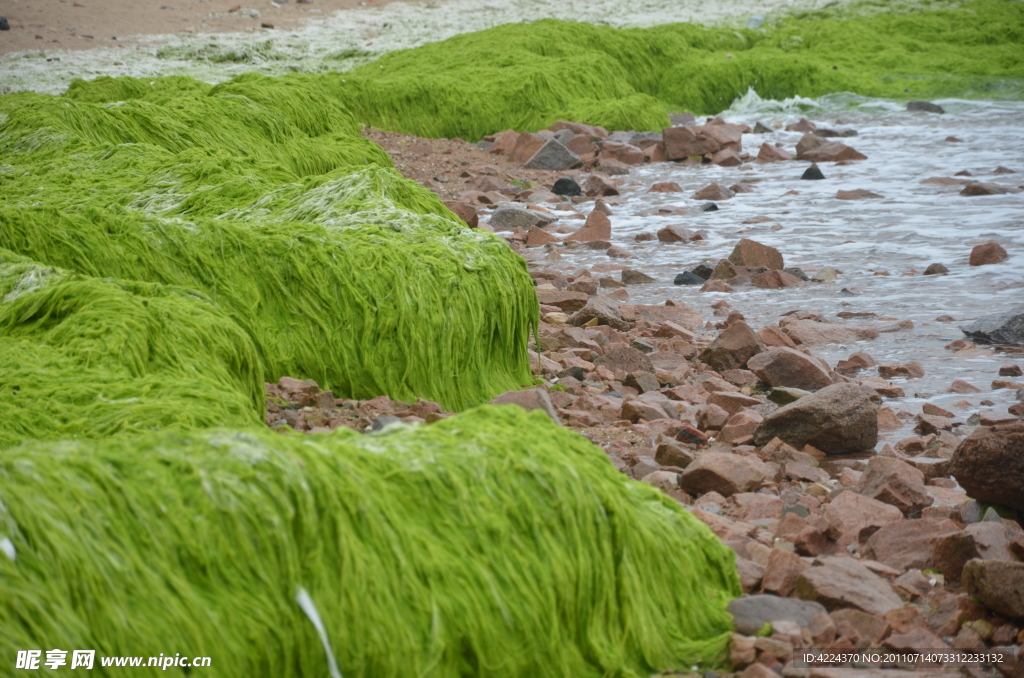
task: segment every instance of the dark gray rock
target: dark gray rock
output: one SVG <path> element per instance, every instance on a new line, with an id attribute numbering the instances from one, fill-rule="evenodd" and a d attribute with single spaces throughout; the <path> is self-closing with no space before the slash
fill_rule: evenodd
<path id="1" fill-rule="evenodd" d="M 552 223 L 555 219 L 548 214 L 537 211 L 526 209 L 524 205 L 512 203 L 507 203 L 499 206 L 491 215 L 490 224 L 494 229 L 508 229 L 513 230 L 517 228 L 527 229 L 532 226 L 542 226 Z"/>
<path id="2" fill-rule="evenodd" d="M 647 131 L 649 132 L 639 132 L 634 135 L 628 143 L 641 149 L 644 149 L 662 142 L 663 140 L 663 135 L 659 132 Z"/>
<path id="3" fill-rule="evenodd" d="M 706 212 L 715 211 L 720 210 L 716 203 L 712 202 L 708 202 L 701 207 L 701 211 Z"/>
<path id="4" fill-rule="evenodd" d="M 572 196 L 578 196 L 584 194 L 578 183 L 571 177 L 562 177 L 555 181 L 551 192 L 557 195 Z"/>
<path id="5" fill-rule="evenodd" d="M 10 30 L 9 21 L 4 17 L 0 16 L 0 31 L 5 31 Z"/>
<path id="6" fill-rule="evenodd" d="M 553 138 L 563 144 L 565 144 L 575 136 L 574 132 L 567 128 L 558 131 L 554 134 Z"/>
<path id="7" fill-rule="evenodd" d="M 829 386 L 778 409 L 767 417 L 754 433 L 754 444 L 761 447 L 777 437 L 800 450 L 808 443 L 829 455 L 860 452 L 874 449 L 878 439 L 877 405 L 872 402 L 862 387 L 851 383 L 841 383 Z"/>
<path id="8" fill-rule="evenodd" d="M 676 276 L 673 283 L 677 285 L 702 285 L 705 283 L 705 279 L 691 272 L 687 271 L 688 272 L 681 273 Z"/>
<path id="9" fill-rule="evenodd" d="M 1015 345 L 1024 345 L 1024 305 L 1020 305 L 1005 312 L 984 316 L 971 324 L 960 328 L 962 332 L 977 342 L 992 344 Z"/>
<path id="10" fill-rule="evenodd" d="M 493 142 L 485 140 L 481 140 L 476 143 L 476 145 L 478 148 L 486 150 L 493 146 Z"/>
<path id="11" fill-rule="evenodd" d="M 822 180 L 826 178 L 816 164 L 812 164 L 801 176 L 801 180 Z"/>
<path id="12" fill-rule="evenodd" d="M 975 559 L 967 562 L 963 570 L 962 579 L 964 586 L 969 593 L 979 599 L 989 608 L 998 613 L 1014 619 L 1024 619 L 1024 563 L 1004 561 Z"/>
<path id="13" fill-rule="evenodd" d="M 401 423 L 401 421 L 398 417 L 392 416 L 377 416 L 372 423 L 372 431 L 379 431 L 392 424 Z"/>
<path id="14" fill-rule="evenodd" d="M 636 131 L 613 131 L 606 139 L 602 140 L 601 145 L 605 143 L 610 143 L 631 144 L 632 139 L 636 135 Z"/>
<path id="15" fill-rule="evenodd" d="M 832 137 L 849 137 L 858 136 L 858 132 L 855 130 L 847 128 L 841 129 L 821 128 L 817 128 L 811 132 L 811 133 L 819 137 L 823 137 L 827 138 Z"/>
<path id="16" fill-rule="evenodd" d="M 534 169 L 554 171 L 560 171 L 580 167 L 583 163 L 578 156 L 557 140 L 551 138 L 523 165 L 528 169 Z"/>
<path id="17" fill-rule="evenodd" d="M 624 285 L 644 284 L 657 281 L 654 278 L 640 271 L 631 269 L 625 269 L 621 271 L 621 280 Z"/>
<path id="18" fill-rule="evenodd" d="M 683 112 L 685 113 L 669 114 L 669 118 L 672 126 L 688 126 L 696 124 L 696 118 L 691 112 Z"/>
<path id="19" fill-rule="evenodd" d="M 803 272 L 801 268 L 795 267 L 790 267 L 782 269 L 787 273 L 796 277 L 803 281 L 808 282 L 809 278 L 805 272 Z"/>
<path id="20" fill-rule="evenodd" d="M 940 106 L 931 102 L 925 101 L 911 101 L 906 103 L 906 111 L 920 111 L 940 114 L 944 113 L 944 109 Z"/>
<path id="21" fill-rule="evenodd" d="M 709 280 L 713 273 L 714 267 L 702 263 L 690 270 L 690 272 L 700 277 L 705 280 Z"/>
<path id="22" fill-rule="evenodd" d="M 802 627 L 808 626 L 813 618 L 819 614 L 827 614 L 825 607 L 816 602 L 769 595 L 753 595 L 733 600 L 728 607 L 728 612 L 734 616 L 734 625 L 738 633 L 745 635 L 755 635 L 768 623 L 780 621 L 791 621 Z"/>
<path id="23" fill-rule="evenodd" d="M 754 134 L 765 134 L 772 133 L 772 129 L 766 126 L 759 121 L 755 125 L 753 131 Z"/>
<path id="24" fill-rule="evenodd" d="M 948 269 L 944 265 L 940 263 L 931 263 L 926 269 L 922 275 L 935 275 L 944 274 L 948 273 Z"/>

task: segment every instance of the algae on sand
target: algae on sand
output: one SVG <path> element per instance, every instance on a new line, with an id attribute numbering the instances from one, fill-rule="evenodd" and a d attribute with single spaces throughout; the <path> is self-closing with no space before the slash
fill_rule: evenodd
<path id="1" fill-rule="evenodd" d="M 32 647 L 93 648 L 101 655 L 155 656 L 175 652 L 212 657 L 208 676 L 327 676 L 325 653 L 312 625 L 294 600 L 299 587 L 308 591 L 322 620 L 342 673 L 348 678 L 499 676 L 515 677 L 610 676 L 637 678 L 659 671 L 721 664 L 731 626 L 726 604 L 740 593 L 733 555 L 703 524 L 658 490 L 628 479 L 610 465 L 601 450 L 537 412 L 527 413 L 514 406 L 486 406 L 435 424 L 362 436 L 346 430 L 315 436 L 283 436 L 270 432 L 171 432 L 103 441 L 28 444 L 0 454 L 0 533 L 14 544 L 14 559 L 0 556 L 0 655 Z"/>
<path id="2" fill-rule="evenodd" d="M 524 261 L 492 234 L 468 229 L 431 192 L 399 176 L 383 150 L 362 138 L 340 94 L 307 75 L 275 79 L 250 74 L 213 88 L 186 78 L 157 79 L 105 78 L 75 84 L 64 97 L 23 97 L 0 127 L 0 152 L 8 169 L 0 174 L 0 246 L 37 262 L 94 278 L 157 283 L 197 291 L 244 330 L 257 349 L 263 379 L 274 382 L 282 375 L 312 378 L 341 397 L 368 398 L 384 394 L 403 401 L 423 396 L 458 411 L 531 381 L 527 343 L 538 316 L 538 304 Z"/>

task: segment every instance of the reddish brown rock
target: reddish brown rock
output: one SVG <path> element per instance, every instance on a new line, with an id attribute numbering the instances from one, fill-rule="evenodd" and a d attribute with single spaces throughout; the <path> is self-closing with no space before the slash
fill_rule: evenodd
<path id="1" fill-rule="evenodd" d="M 923 377 L 925 373 L 921 365 L 915 361 L 905 362 L 878 366 L 878 372 L 880 376 L 886 379 L 891 379 L 896 377 L 919 378 Z"/>
<path id="2" fill-rule="evenodd" d="M 657 238 L 660 242 L 669 243 L 674 243 L 679 242 L 686 243 L 703 239 L 699 234 L 683 227 L 678 225 L 669 225 L 657 231 Z"/>
<path id="3" fill-rule="evenodd" d="M 721 392 L 714 392 L 708 399 L 708 403 L 716 405 L 720 407 L 731 415 L 736 413 L 745 408 L 754 407 L 762 404 L 760 400 L 739 393 Z"/>
<path id="4" fill-rule="evenodd" d="M 531 389 L 505 392 L 491 400 L 489 404 L 504 405 L 516 405 L 528 411 L 539 409 L 553 419 L 557 423 L 561 422 L 545 388 L 535 388 Z"/>
<path id="5" fill-rule="evenodd" d="M 620 194 L 617 187 L 610 177 L 599 172 L 592 172 L 587 181 L 586 192 L 587 196 L 615 196 Z"/>
<path id="6" fill-rule="evenodd" d="M 796 580 L 800 574 L 811 566 L 794 552 L 774 547 L 769 554 L 768 561 L 763 574 L 761 587 L 763 591 L 777 594 L 781 596 L 788 596 L 792 591 Z"/>
<path id="7" fill-rule="evenodd" d="M 1005 194 L 1011 192 L 1012 188 L 993 182 L 979 182 L 975 181 L 967 184 L 960 193 L 960 195 L 967 196 L 977 196 Z"/>
<path id="8" fill-rule="evenodd" d="M 645 158 L 642 150 L 630 144 L 626 144 L 610 142 L 606 142 L 602 145 L 600 154 L 602 159 L 609 158 L 628 165 L 638 165 L 645 163 Z"/>
<path id="9" fill-rule="evenodd" d="M 925 488 L 923 472 L 896 458 L 876 456 L 868 462 L 868 466 L 856 488 L 859 493 L 896 507 L 905 515 L 917 515 L 924 508 L 932 504 L 933 500 Z"/>
<path id="10" fill-rule="evenodd" d="M 471 205 L 466 203 L 455 201 L 445 201 L 445 205 L 468 226 L 471 228 L 477 228 L 479 221 L 477 210 Z"/>
<path id="11" fill-rule="evenodd" d="M 784 161 L 793 159 L 793 154 L 786 151 L 780 147 L 764 142 L 760 148 L 756 160 L 764 163 Z"/>
<path id="12" fill-rule="evenodd" d="M 801 286 L 804 284 L 802 280 L 791 274 L 784 271 L 776 270 L 770 270 L 757 275 L 751 280 L 751 284 L 757 287 L 765 289 L 781 289 Z"/>
<path id="13" fill-rule="evenodd" d="M 735 246 L 728 259 L 734 266 L 763 267 L 773 270 L 780 270 L 784 268 L 783 258 L 777 249 L 757 242 L 747 238 L 742 238 Z"/>
<path id="14" fill-rule="evenodd" d="M 828 535 L 844 547 L 858 543 L 862 531 L 880 528 L 884 525 L 903 520 L 903 514 L 895 507 L 859 494 L 847 489 L 834 498 L 825 508 L 824 516 L 830 525 Z"/>
<path id="15" fill-rule="evenodd" d="M 934 567 L 933 555 L 936 543 L 940 537 L 956 534 L 962 532 L 957 524 L 947 519 L 911 519 L 886 524 L 869 537 L 863 547 L 864 555 L 888 566 L 902 571 L 910 568 L 927 569 Z"/>
<path id="16" fill-rule="evenodd" d="M 827 142 L 807 151 L 802 154 L 801 158 L 813 162 L 836 162 L 846 160 L 862 160 L 868 158 L 854 149 L 839 142 Z"/>
<path id="17" fill-rule="evenodd" d="M 969 262 L 970 266 L 977 266 L 1001 263 L 1009 258 L 1005 249 L 993 240 L 974 247 L 971 252 Z"/>
<path id="18" fill-rule="evenodd" d="M 787 347 L 794 348 L 797 346 L 790 337 L 779 327 L 775 325 L 766 326 L 757 332 L 757 336 L 766 347 Z"/>
<path id="19" fill-rule="evenodd" d="M 614 373 L 620 373 L 627 374 L 635 372 L 644 372 L 653 373 L 654 369 L 649 358 L 642 352 L 632 347 L 619 345 L 613 348 L 606 349 L 604 353 L 593 360 L 594 365 L 606 367 Z"/>
<path id="20" fill-rule="evenodd" d="M 829 373 L 807 355 L 795 349 L 785 347 L 783 348 L 772 348 L 748 359 L 747 368 L 768 385 L 774 387 L 791 387 L 811 391 L 815 391 L 833 385 Z"/>
<path id="21" fill-rule="evenodd" d="M 714 153 L 711 160 L 712 164 L 727 167 L 735 167 L 741 165 L 743 162 L 738 153 L 734 150 L 730 148 L 725 148 L 715 153 Z"/>
<path id="22" fill-rule="evenodd" d="M 565 242 L 574 241 L 586 242 L 603 241 L 608 241 L 611 237 L 611 224 L 607 215 L 601 211 L 595 210 L 589 214 L 585 223 L 584 227 L 565 237 Z"/>
<path id="23" fill-rule="evenodd" d="M 840 200 L 849 200 L 874 199 L 885 198 L 881 195 L 864 189 L 849 190 L 851 191 L 841 190 L 837 190 L 836 198 Z"/>
<path id="24" fill-rule="evenodd" d="M 542 228 L 535 225 L 530 227 L 527 233 L 526 247 L 539 247 L 552 242 L 560 242 L 558 238 Z"/>
<path id="25" fill-rule="evenodd" d="M 723 201 L 734 197 L 735 193 L 728 188 L 716 183 L 711 183 L 694 193 L 692 198 L 698 200 Z"/>
<path id="26" fill-rule="evenodd" d="M 950 471 L 970 497 L 980 501 L 1000 504 L 1018 511 L 1024 511 L 1024 419 L 990 427 L 980 426 L 958 446 L 950 462 Z"/>
<path id="27" fill-rule="evenodd" d="M 545 140 L 535 134 L 524 132 L 518 135 L 516 142 L 509 154 L 509 160 L 514 163 L 523 164 L 536 154 L 537 151 L 545 144 Z"/>
<path id="28" fill-rule="evenodd" d="M 1014 619 L 1024 619 L 1024 563 L 1016 562 L 971 560 L 964 567 L 962 577 L 965 589 L 972 595 L 977 597 L 989 608 L 998 613 Z"/>
<path id="29" fill-rule="evenodd" d="M 665 149 L 665 157 L 669 160 L 683 160 L 689 157 L 715 153 L 722 148 L 721 143 L 713 137 L 707 134 L 704 127 L 699 126 L 687 127 L 680 127 L 663 128 L 663 138 Z"/>
<path id="30" fill-rule="evenodd" d="M 873 573 L 866 566 L 851 558 L 822 558 L 819 565 L 813 566 L 799 575 L 794 586 L 794 595 L 805 600 L 812 600 L 818 602 L 830 610 L 852 607 L 872 615 L 881 615 L 901 607 L 903 603 L 887 582 Z"/>
<path id="31" fill-rule="evenodd" d="M 801 118 L 798 122 L 789 124 L 785 128 L 786 131 L 793 131 L 805 133 L 813 132 L 816 128 L 815 124 L 806 118 Z"/>
<path id="32" fill-rule="evenodd" d="M 591 139 L 589 135 L 577 134 L 567 141 L 564 145 L 575 154 L 580 157 L 597 154 L 599 152 L 599 148 Z"/>
<path id="33" fill-rule="evenodd" d="M 507 154 L 513 149 L 519 137 L 518 133 L 511 129 L 509 129 L 496 136 L 494 141 L 487 151 L 493 154 Z"/>
<path id="34" fill-rule="evenodd" d="M 862 387 L 847 382 L 829 386 L 778 409 L 767 417 L 754 436 L 755 445 L 764 446 L 777 437 L 798 449 L 810 445 L 827 454 L 842 454 L 873 449 L 878 439 L 877 407 L 868 397 Z"/>
<path id="35" fill-rule="evenodd" d="M 756 336 L 746 323 L 742 321 L 737 321 L 722 331 L 711 344 L 698 355 L 698 360 L 705 363 L 720 373 L 730 369 L 742 368 L 750 357 L 759 353 L 763 350 Z"/>
<path id="36" fill-rule="evenodd" d="M 607 295 L 600 295 L 590 299 L 585 307 L 570 317 L 570 323 L 578 327 L 586 324 L 596 319 L 599 325 L 606 325 L 620 331 L 626 331 L 630 330 L 630 324 L 622 318 L 619 309 L 619 304 Z"/>
<path id="37" fill-rule="evenodd" d="M 753 458 L 729 453 L 707 452 L 699 456 L 685 471 L 680 478 L 680 487 L 690 493 L 701 494 L 713 491 L 727 497 L 737 493 L 755 490 L 767 481 L 767 474 L 762 463 Z"/>
<path id="38" fill-rule="evenodd" d="M 575 312 L 586 306 L 588 299 L 588 295 L 584 293 L 559 290 L 538 290 L 537 293 L 541 304 L 550 306 L 554 306 L 567 313 Z"/>
<path id="39" fill-rule="evenodd" d="M 848 326 L 836 324 L 818 322 L 811 320 L 795 320 L 785 324 L 783 329 L 794 342 L 808 346 L 813 346 L 831 343 L 848 343 L 856 341 L 877 338 L 879 332 L 876 328 L 868 326 Z"/>
<path id="40" fill-rule="evenodd" d="M 932 559 L 934 567 L 940 571 L 948 582 L 959 582 L 963 568 L 968 561 L 979 557 L 977 546 L 973 537 L 969 533 L 962 531 L 937 537 L 933 546 Z"/>
<path id="41" fill-rule="evenodd" d="M 672 193 L 681 192 L 682 188 L 675 182 L 657 182 L 650 187 L 649 192 Z"/>
<path id="42" fill-rule="evenodd" d="M 743 410 L 731 416 L 722 428 L 718 437 L 718 441 L 729 443 L 735 442 L 753 434 L 763 420 L 763 416 L 753 410 Z"/>
<path id="43" fill-rule="evenodd" d="M 955 380 L 947 391 L 951 393 L 968 394 L 977 393 L 981 392 L 981 389 L 963 380 Z"/>

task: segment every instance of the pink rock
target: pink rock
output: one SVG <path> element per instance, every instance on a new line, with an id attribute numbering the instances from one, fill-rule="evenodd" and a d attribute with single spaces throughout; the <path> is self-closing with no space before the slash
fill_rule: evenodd
<path id="1" fill-rule="evenodd" d="M 777 146 L 764 142 L 760 148 L 757 157 L 757 161 L 766 163 L 771 162 L 787 161 L 793 159 L 793 154 Z"/>
<path id="2" fill-rule="evenodd" d="M 783 258 L 777 249 L 744 237 L 735 246 L 728 259 L 734 266 L 763 267 L 773 270 L 780 270 L 784 268 Z"/>
<path id="3" fill-rule="evenodd" d="M 866 528 L 877 528 L 903 519 L 902 513 L 895 507 L 848 490 L 840 493 L 825 508 L 824 515 L 830 526 L 829 535 L 844 547 L 857 543 L 860 532 Z"/>
<path id="4" fill-rule="evenodd" d="M 790 387 L 813 391 L 832 385 L 832 380 L 828 372 L 808 356 L 793 348 L 783 347 L 770 349 L 751 357 L 747 362 L 747 368 L 769 385 L 775 387 Z"/>
<path id="5" fill-rule="evenodd" d="M 864 555 L 898 570 L 905 570 L 910 568 L 927 569 L 934 567 L 933 555 L 936 541 L 941 537 L 962 532 L 957 524 L 947 519 L 913 519 L 889 523 L 883 526 L 868 538 L 863 547 Z"/>
<path id="6" fill-rule="evenodd" d="M 686 470 L 680 478 L 680 488 L 694 494 L 702 494 L 713 490 L 726 497 L 737 493 L 755 490 L 766 482 L 768 478 L 763 464 L 752 458 L 729 453 L 707 452 L 699 456 Z"/>
<path id="7" fill-rule="evenodd" d="M 585 223 L 584 227 L 566 237 L 565 242 L 574 241 L 584 242 L 605 241 L 611 240 L 611 224 L 607 215 L 600 211 L 594 210 L 589 214 Z"/>
<path id="8" fill-rule="evenodd" d="M 1000 245 L 994 241 L 990 241 L 976 246 L 971 251 L 969 262 L 970 266 L 977 266 L 1001 263 L 1009 258 L 1005 249 Z"/>
<path id="9" fill-rule="evenodd" d="M 856 489 L 859 493 L 896 507 L 905 515 L 919 514 L 922 509 L 932 504 L 933 500 L 926 492 L 923 473 L 905 462 L 895 458 L 877 456 L 870 459 L 868 466 Z"/>

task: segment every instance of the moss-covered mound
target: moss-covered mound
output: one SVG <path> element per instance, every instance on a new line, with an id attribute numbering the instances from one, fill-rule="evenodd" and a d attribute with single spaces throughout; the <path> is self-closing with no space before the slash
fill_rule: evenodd
<path id="1" fill-rule="evenodd" d="M 42 265 L 97 279 L 155 283 L 198 292 L 225 320 L 243 328 L 232 360 L 272 382 L 283 375 L 311 378 L 345 396 L 365 398 L 386 394 L 398 399 L 427 398 L 460 410 L 530 381 L 527 342 L 539 310 L 524 262 L 495 236 L 466 228 L 431 192 L 399 176 L 380 147 L 362 139 L 341 95 L 315 78 L 244 76 L 216 87 L 181 77 L 151 80 L 101 78 L 90 83 L 76 82 L 63 97 L 21 97 L 9 107 L 0 136 L 0 246 Z M 185 349 L 193 365 L 210 362 L 210 376 L 228 385 L 245 382 L 238 397 L 252 399 L 251 372 L 225 379 L 202 340 Z M 112 312 L 103 322 L 123 330 L 126 321 Z"/>
<path id="2" fill-rule="evenodd" d="M 32 443 L 0 454 L 0 532 L 13 559 L 0 553 L 0 656 L 12 658 L 17 648 L 95 648 L 99 655 L 154 656 L 176 652 L 213 658 L 204 676 L 328 676 L 325 647 L 297 601 L 299 589 L 307 591 L 324 626 L 339 667 L 346 678 L 501 676 L 506 677 L 633 676 L 721 661 L 731 623 L 724 606 L 740 592 L 731 552 L 707 528 L 661 492 L 620 475 L 591 443 L 544 417 L 512 406 L 486 406 L 428 427 L 364 436 L 345 431 L 306 437 L 220 431 L 157 434 L 95 442 Z"/>
<path id="3" fill-rule="evenodd" d="M 921 9 L 854 16 L 828 11 L 791 17 L 767 29 L 709 28 L 691 24 L 674 24 L 642 29 L 626 29 L 550 20 L 529 24 L 509 24 L 390 54 L 374 62 L 335 77 L 360 121 L 387 129 L 429 136 L 475 138 L 507 128 L 535 131 L 561 118 L 602 125 L 610 129 L 657 129 L 668 124 L 666 112 L 685 110 L 716 114 L 753 86 L 762 97 L 816 96 L 840 91 L 900 99 L 964 96 L 1021 98 L 1024 91 L 1024 4 L 1014 0 L 978 0 L 954 9 Z"/>

